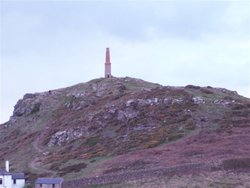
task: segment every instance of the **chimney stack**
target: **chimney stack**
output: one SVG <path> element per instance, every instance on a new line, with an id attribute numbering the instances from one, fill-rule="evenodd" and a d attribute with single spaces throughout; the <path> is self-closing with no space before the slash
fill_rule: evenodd
<path id="1" fill-rule="evenodd" d="M 10 161 L 6 160 L 5 165 L 5 169 L 8 173 L 9 171 L 9 162 Z"/>
<path id="2" fill-rule="evenodd" d="M 105 78 L 110 78 L 111 76 L 111 66 L 110 57 L 110 53 L 109 48 L 106 48 L 106 54 L 105 69 Z"/>

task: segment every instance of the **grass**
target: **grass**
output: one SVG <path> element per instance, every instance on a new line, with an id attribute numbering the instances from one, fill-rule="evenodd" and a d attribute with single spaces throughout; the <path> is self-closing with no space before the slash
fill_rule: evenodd
<path id="1" fill-rule="evenodd" d="M 93 186 L 88 186 L 88 188 L 101 188 L 99 187 L 104 188 L 112 188 L 114 186 L 110 185 L 91 185 Z"/>
<path id="2" fill-rule="evenodd" d="M 222 172 L 208 172 L 204 174 L 196 175 L 184 175 L 166 176 L 154 178 L 147 178 L 133 181 L 129 181 L 115 184 L 99 185 L 94 185 L 87 187 L 90 188 L 155 188 L 172 187 L 199 188 L 203 187 L 212 188 L 226 188 L 245 187 L 249 187 L 250 182 L 249 177 L 250 179 L 250 174 L 229 174 L 225 172 L 221 171 Z"/>
<path id="3" fill-rule="evenodd" d="M 22 150 L 16 150 L 16 152 L 11 154 L 8 158 L 10 162 L 10 164 L 14 170 L 15 171 L 19 171 L 21 172 L 28 171 L 30 170 L 28 165 L 31 160 L 33 159 L 34 155 L 34 153 L 33 148 L 32 148 L 28 145 L 24 146 L 26 147 L 22 147 Z M 16 157 L 17 155 L 18 157 L 18 158 Z"/>
<path id="4" fill-rule="evenodd" d="M 209 130 L 214 131 L 220 130 L 221 127 L 220 124 L 216 123 L 211 123 L 209 129 Z"/>
<path id="5" fill-rule="evenodd" d="M 93 147 L 94 146 L 98 143 L 98 139 L 100 138 L 97 137 L 91 137 L 87 139 L 87 144 L 89 147 Z"/>
<path id="6" fill-rule="evenodd" d="M 237 159 L 232 159 L 224 160 L 222 163 L 222 168 L 226 170 L 235 170 L 243 168 L 250 168 L 250 158 L 241 158 Z"/>
<path id="7" fill-rule="evenodd" d="M 81 163 L 73 165 L 72 165 L 64 167 L 65 168 L 60 168 L 60 172 L 59 175 L 62 176 L 63 176 L 69 173 L 69 172 L 72 173 L 77 173 L 81 171 L 83 169 L 87 167 L 87 164 L 85 163 Z"/>
<path id="8" fill-rule="evenodd" d="M 36 103 L 36 105 L 35 103 L 31 112 L 31 114 L 35 114 L 35 113 L 39 112 L 41 104 L 42 103 Z"/>
<path id="9" fill-rule="evenodd" d="M 102 157 L 91 158 L 88 160 L 82 160 L 87 163 L 87 168 L 82 169 L 82 170 L 77 173 L 73 173 L 73 174 L 70 173 L 65 175 L 64 178 L 69 179 L 76 179 L 76 177 L 85 177 L 89 175 L 97 169 L 98 169 L 99 166 L 104 162 L 109 160 L 113 160 L 111 159 L 113 158 L 104 156 Z M 93 163 L 89 162 L 92 160 L 95 159 L 95 162 L 91 162 Z"/>
<path id="10" fill-rule="evenodd" d="M 183 134 L 181 133 L 172 133 L 174 134 L 170 134 L 168 137 L 168 140 L 169 142 L 177 140 L 183 137 Z"/>
<path id="11" fill-rule="evenodd" d="M 136 81 L 130 82 L 124 82 L 125 85 L 128 90 L 132 91 L 136 91 L 140 90 L 144 88 L 152 89 L 161 85 L 157 84 L 156 84 L 148 82 L 141 82 L 140 79 L 137 83 Z"/>

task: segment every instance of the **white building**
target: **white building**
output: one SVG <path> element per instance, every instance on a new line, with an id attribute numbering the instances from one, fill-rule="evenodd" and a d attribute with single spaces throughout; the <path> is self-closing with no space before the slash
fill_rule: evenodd
<path id="1" fill-rule="evenodd" d="M 5 164 L 5 169 L 1 169 L 0 167 L 0 188 L 23 188 L 25 185 L 25 178 L 24 173 L 10 173 L 9 170 L 9 163 L 7 160 Z"/>

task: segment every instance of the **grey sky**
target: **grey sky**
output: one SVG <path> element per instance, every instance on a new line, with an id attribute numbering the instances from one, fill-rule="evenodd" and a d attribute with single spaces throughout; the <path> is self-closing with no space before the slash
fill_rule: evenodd
<path id="1" fill-rule="evenodd" d="M 1 36 L 0 40 L 1 44 L 0 111 L 0 122 L 7 121 L 13 110 L 13 106 L 24 94 L 44 91 L 69 86 L 103 76 L 103 69 L 105 57 L 105 48 L 110 47 L 111 52 L 112 72 L 117 77 L 128 76 L 140 78 L 165 85 L 184 85 L 191 84 L 203 86 L 225 87 L 232 90 L 236 90 L 242 95 L 250 97 L 250 1 L 244 1 L 55 1 L 14 1 L 0 0 L 1 20 Z"/>

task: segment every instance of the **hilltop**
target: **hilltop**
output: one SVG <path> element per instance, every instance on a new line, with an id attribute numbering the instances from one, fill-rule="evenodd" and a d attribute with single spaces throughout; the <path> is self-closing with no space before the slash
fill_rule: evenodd
<path id="1" fill-rule="evenodd" d="M 234 172 L 249 172 L 250 150 L 250 99 L 240 96 L 235 92 L 223 88 L 203 87 L 189 85 L 184 87 L 178 87 L 164 86 L 129 77 L 121 78 L 101 78 L 78 84 L 70 87 L 31 94 L 26 94 L 15 105 L 13 114 L 8 122 L 0 125 L 0 160 L 11 160 L 12 170 L 25 172 L 30 180 L 41 176 L 55 177 L 59 176 L 69 180 L 90 177 L 110 176 L 120 174 L 132 174 L 137 172 L 148 174 L 156 172 L 151 170 L 169 168 L 184 165 L 183 170 L 172 172 L 193 174 L 208 169 L 230 170 Z M 197 171 L 196 163 L 201 165 Z"/>

